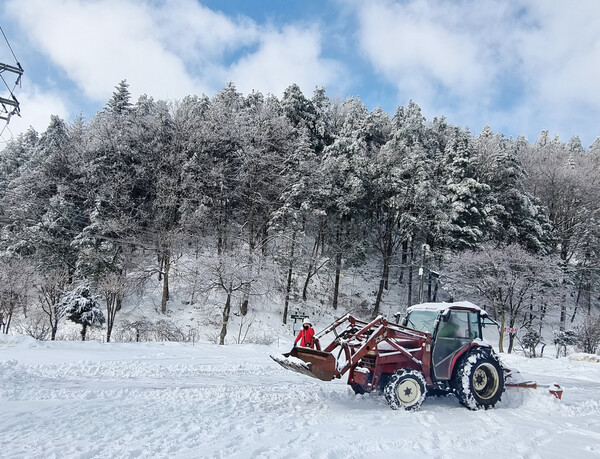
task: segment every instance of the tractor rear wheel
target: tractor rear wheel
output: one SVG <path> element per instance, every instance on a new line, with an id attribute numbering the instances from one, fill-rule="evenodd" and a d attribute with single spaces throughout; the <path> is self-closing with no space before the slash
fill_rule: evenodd
<path id="1" fill-rule="evenodd" d="M 452 386 L 459 401 L 462 405 L 472 410 L 477 410 L 483 407 L 486 409 L 493 407 L 499 401 L 504 390 L 504 374 L 497 355 L 488 349 L 479 348 L 469 353 L 459 361 L 453 375 L 452 382 Z"/>
<path id="2" fill-rule="evenodd" d="M 417 410 L 423 402 L 426 396 L 426 382 L 421 372 L 415 370 L 403 369 L 395 372 L 390 378 L 384 389 L 384 393 L 386 400 L 392 409 L 397 410 L 401 408 L 408 410 Z"/>

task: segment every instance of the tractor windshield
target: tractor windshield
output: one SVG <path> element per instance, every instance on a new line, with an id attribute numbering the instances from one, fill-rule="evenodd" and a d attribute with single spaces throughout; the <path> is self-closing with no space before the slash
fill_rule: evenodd
<path id="1" fill-rule="evenodd" d="M 421 331 L 433 334 L 436 319 L 437 319 L 439 311 L 435 310 L 413 310 L 407 315 L 406 320 L 405 326 L 415 330 Z"/>

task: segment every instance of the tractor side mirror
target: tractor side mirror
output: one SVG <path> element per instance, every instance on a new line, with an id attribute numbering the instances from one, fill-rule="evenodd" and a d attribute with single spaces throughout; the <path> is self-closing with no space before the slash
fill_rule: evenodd
<path id="1" fill-rule="evenodd" d="M 482 321 L 482 327 L 486 328 L 486 325 L 493 325 L 497 327 L 500 325 L 488 317 L 484 317 Z"/>

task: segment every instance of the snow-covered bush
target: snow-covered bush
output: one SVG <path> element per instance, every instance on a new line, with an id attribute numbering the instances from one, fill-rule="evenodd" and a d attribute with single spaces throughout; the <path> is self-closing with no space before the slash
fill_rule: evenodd
<path id="1" fill-rule="evenodd" d="M 578 346 L 584 353 L 593 354 L 597 351 L 600 346 L 600 317 L 589 317 L 581 326 L 577 328 L 577 342 Z"/>
<path id="2" fill-rule="evenodd" d="M 65 294 L 61 300 L 59 307 L 60 311 L 70 320 L 75 323 L 82 325 L 81 337 L 85 342 L 87 327 L 99 326 L 105 323 L 105 317 L 100 307 L 99 298 L 91 293 L 91 288 L 87 285 L 80 285 L 73 290 Z"/>
<path id="3" fill-rule="evenodd" d="M 571 346 L 577 344 L 577 336 L 575 330 L 560 330 L 554 332 L 553 342 L 556 347 L 557 351 L 556 356 L 558 358 L 562 349 L 563 355 L 566 356 L 567 350 L 567 346 Z"/>
<path id="4" fill-rule="evenodd" d="M 37 340 L 47 340 L 51 335 L 51 328 L 44 314 L 41 312 L 33 310 L 27 316 L 20 319 L 15 325 L 16 331 L 20 334 L 27 335 Z"/>
<path id="5" fill-rule="evenodd" d="M 543 355 L 543 350 L 545 346 L 545 343 L 543 338 L 539 332 L 531 329 L 527 329 L 524 335 L 520 340 L 520 342 L 523 347 L 527 352 L 529 357 L 536 358 L 536 349 L 538 345 L 542 344 L 542 348 L 540 356 Z"/>
<path id="6" fill-rule="evenodd" d="M 125 322 L 117 331 L 117 336 L 119 341 L 161 341 L 184 342 L 195 342 L 199 340 L 199 332 L 197 328 L 187 326 L 183 326 L 171 320 L 163 319 L 153 322 L 147 319 L 142 319 L 132 322 Z"/>

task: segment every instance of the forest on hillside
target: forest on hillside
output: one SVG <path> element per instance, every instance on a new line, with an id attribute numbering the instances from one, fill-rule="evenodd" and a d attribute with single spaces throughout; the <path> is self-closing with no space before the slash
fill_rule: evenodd
<path id="1" fill-rule="evenodd" d="M 189 96 L 180 101 L 165 101 L 143 96 L 132 102 L 127 81 L 120 82 L 105 108 L 88 121 L 80 117 L 70 124 L 54 116 L 45 132 L 30 130 L 8 143 L 0 153 L 0 327 L 8 334 L 13 316 L 41 310 L 42 324 L 32 324 L 42 337 L 54 339 L 65 316 L 85 326 L 105 324 L 107 342 L 125 298 L 134 290 L 143 289 L 150 278 L 162 287 L 161 312 L 166 315 L 175 275 L 200 290 L 213 290 L 222 295 L 222 338 L 233 309 L 245 316 L 266 284 L 276 285 L 283 299 L 282 322 L 288 321 L 291 300 L 310 301 L 314 279 L 326 272 L 331 280 L 324 308 L 338 308 L 341 272 L 351 266 L 375 266 L 377 271 L 368 303 L 369 314 L 378 315 L 387 290 L 402 285 L 403 307 L 444 297 L 468 298 L 484 306 L 510 335 L 512 348 L 515 328 L 526 329 L 531 340 L 541 339 L 542 327 L 552 325 L 566 333 L 580 321 L 579 337 L 599 329 L 600 276 L 600 138 L 586 148 L 576 136 L 566 143 L 544 130 L 533 144 L 524 137 L 508 138 L 486 126 L 479 135 L 451 124 L 443 117 L 426 120 L 415 103 L 399 106 L 392 116 L 377 108 L 370 112 L 359 98 L 333 101 L 319 88 L 308 99 L 295 84 L 280 98 L 255 92 L 243 97 L 231 83 L 213 97 Z"/>

